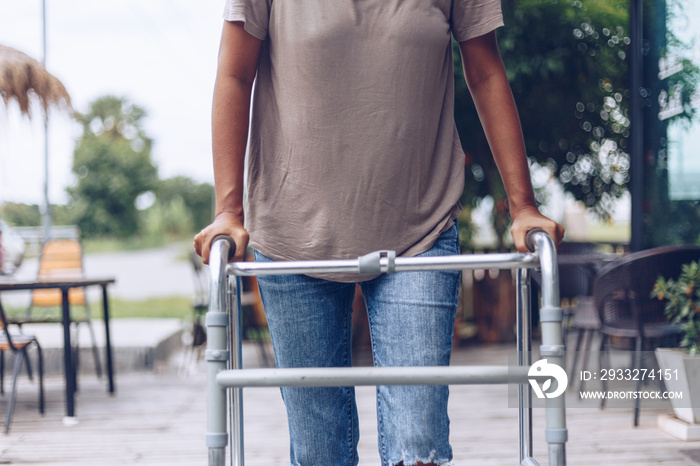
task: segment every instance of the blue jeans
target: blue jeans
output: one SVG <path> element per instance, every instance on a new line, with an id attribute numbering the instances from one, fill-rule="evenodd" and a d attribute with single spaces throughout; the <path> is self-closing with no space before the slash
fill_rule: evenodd
<path id="1" fill-rule="evenodd" d="M 420 366 L 449 365 L 460 277 L 458 270 L 385 274 L 360 284 L 367 307 L 375 366 Z M 300 275 L 260 276 L 258 280 L 278 367 L 336 367 L 351 366 L 351 317 L 355 283 L 341 283 Z M 378 386 L 377 391 L 379 446 L 382 466 L 412 465 L 416 462 L 446 464 L 453 458 L 449 444 L 448 386 Z M 329 388 L 281 388 L 287 412 L 291 445 L 290 454 L 292 466 L 352 466 L 358 464 L 357 447 L 359 436 L 358 420 L 353 387 Z M 421 255 L 428 256 L 459 254 L 457 223 L 440 236 L 432 248 Z M 272 260 L 256 251 L 256 262 Z"/>

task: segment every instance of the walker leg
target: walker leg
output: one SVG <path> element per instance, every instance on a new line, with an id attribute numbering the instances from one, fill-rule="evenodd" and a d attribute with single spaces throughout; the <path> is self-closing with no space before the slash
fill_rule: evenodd
<path id="1" fill-rule="evenodd" d="M 225 447 L 218 448 L 210 447 L 209 450 L 209 466 L 225 466 Z"/>
<path id="2" fill-rule="evenodd" d="M 531 356 L 531 326 L 530 271 L 526 269 L 518 269 L 516 273 L 516 327 L 518 366 L 528 366 L 532 365 Z M 522 465 L 536 464 L 532 458 L 533 452 L 532 425 L 532 390 L 530 385 L 520 384 L 518 388 L 519 392 L 519 447 L 520 461 Z"/>
<path id="3" fill-rule="evenodd" d="M 229 340 L 231 342 L 229 362 L 230 369 L 242 369 L 242 316 L 239 290 L 242 290 L 240 276 L 231 281 L 231 288 L 229 308 L 231 311 L 230 315 Z M 230 397 L 229 402 L 231 418 L 230 440 L 231 448 L 231 466 L 244 466 L 244 438 L 243 415 L 243 397 L 242 388 L 234 388 L 229 391 Z"/>
<path id="4" fill-rule="evenodd" d="M 211 281 L 209 299 L 209 309 L 206 315 L 207 339 L 207 348 L 205 352 L 205 358 L 207 362 L 207 426 L 206 443 L 209 453 L 209 466 L 224 466 L 228 439 L 226 420 L 226 389 L 218 385 L 216 378 L 220 372 L 226 370 L 229 357 L 229 350 L 227 342 L 227 328 L 229 324 L 228 308 L 230 303 L 228 295 L 228 282 L 226 270 L 226 264 L 230 246 L 228 242 L 215 240 L 212 245 L 210 260 Z"/>
<path id="5" fill-rule="evenodd" d="M 549 442 L 549 464 L 552 465 L 557 465 L 557 466 L 566 464 L 565 447 L 565 443 L 553 443 Z"/>
<path id="6" fill-rule="evenodd" d="M 542 287 L 542 305 L 540 311 L 540 317 L 542 333 L 542 343 L 540 349 L 540 357 L 547 359 L 548 363 L 559 365 L 565 372 L 565 350 L 562 326 L 563 312 L 560 306 L 559 285 L 559 279 L 554 245 L 550 238 L 545 235 L 540 235 L 537 240 L 537 244 L 541 259 Z M 554 398 L 546 398 L 545 403 L 546 424 L 545 439 L 548 443 L 549 459 L 549 466 L 566 466 L 565 446 L 568 436 L 565 415 L 565 396 L 561 395 Z"/>

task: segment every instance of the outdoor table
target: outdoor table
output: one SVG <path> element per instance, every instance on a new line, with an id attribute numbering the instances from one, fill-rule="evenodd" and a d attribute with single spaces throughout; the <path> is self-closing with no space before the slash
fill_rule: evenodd
<path id="1" fill-rule="evenodd" d="M 100 286 L 102 290 L 105 336 L 106 364 L 108 380 L 108 390 L 111 395 L 115 390 L 109 320 L 108 294 L 107 289 L 108 285 L 115 283 L 115 279 L 110 277 L 106 278 L 86 278 L 55 280 L 17 279 L 9 277 L 0 277 L 0 292 L 9 291 L 44 289 L 60 289 L 62 296 L 62 317 L 64 344 L 64 368 L 66 404 L 66 415 L 69 422 L 75 418 L 75 393 L 77 389 L 77 370 L 72 352 L 70 325 L 71 321 L 68 296 L 70 288 L 83 288 L 91 286 Z M 0 311 L 2 306 L 0 301 Z"/>

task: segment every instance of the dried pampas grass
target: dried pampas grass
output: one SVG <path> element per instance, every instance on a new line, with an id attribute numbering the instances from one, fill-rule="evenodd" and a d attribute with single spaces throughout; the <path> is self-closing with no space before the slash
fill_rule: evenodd
<path id="1" fill-rule="evenodd" d="M 46 113 L 51 105 L 72 112 L 70 97 L 61 81 L 47 71 L 41 63 L 29 56 L 13 48 L 0 45 L 0 96 L 6 105 L 13 100 L 17 102 L 22 113 L 31 117 L 31 103 L 37 99 Z"/>

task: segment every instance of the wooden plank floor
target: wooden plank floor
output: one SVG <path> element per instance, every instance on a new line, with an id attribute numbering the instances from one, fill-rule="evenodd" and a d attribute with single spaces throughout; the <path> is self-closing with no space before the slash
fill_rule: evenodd
<path id="1" fill-rule="evenodd" d="M 0 463 L 49 466 L 118 465 L 206 465 L 207 454 L 204 442 L 205 424 L 205 367 L 204 363 L 191 366 L 187 374 L 174 370 L 157 373 L 130 373 L 117 375 L 117 396 L 108 397 L 103 382 L 89 375 L 81 375 L 81 390 L 77 399 L 78 425 L 64 427 L 62 420 L 64 410 L 62 378 L 47 378 L 47 410 L 43 418 L 36 410 L 36 386 L 24 381 L 20 387 L 19 402 L 10 434 L 0 437 Z M 681 450 L 700 450 L 700 442 L 682 442 L 656 429 L 656 416 L 671 409 L 642 409 L 640 428 L 632 428 L 632 409 L 571 408 L 567 412 L 569 435 L 567 454 L 569 465 L 649 465 L 682 466 L 697 465 Z M 456 465 L 506 466 L 517 465 L 517 410 L 507 405 L 508 389 L 504 386 L 456 386 L 451 388 L 451 436 Z M 246 450 L 246 464 L 250 466 L 288 465 L 288 442 L 284 410 L 277 388 L 246 389 L 244 395 Z M 357 395 L 361 424 L 360 465 L 377 465 L 374 387 L 357 387 Z M 507 350 L 501 347 L 460 349 L 455 355 L 455 363 L 498 364 L 507 362 Z M 535 409 L 535 455 L 543 466 L 547 464 L 543 412 Z M 255 348 L 245 347 L 243 365 L 252 366 L 258 361 Z M 7 403 L 7 393 L 0 402 L 0 412 L 5 415 Z"/>

